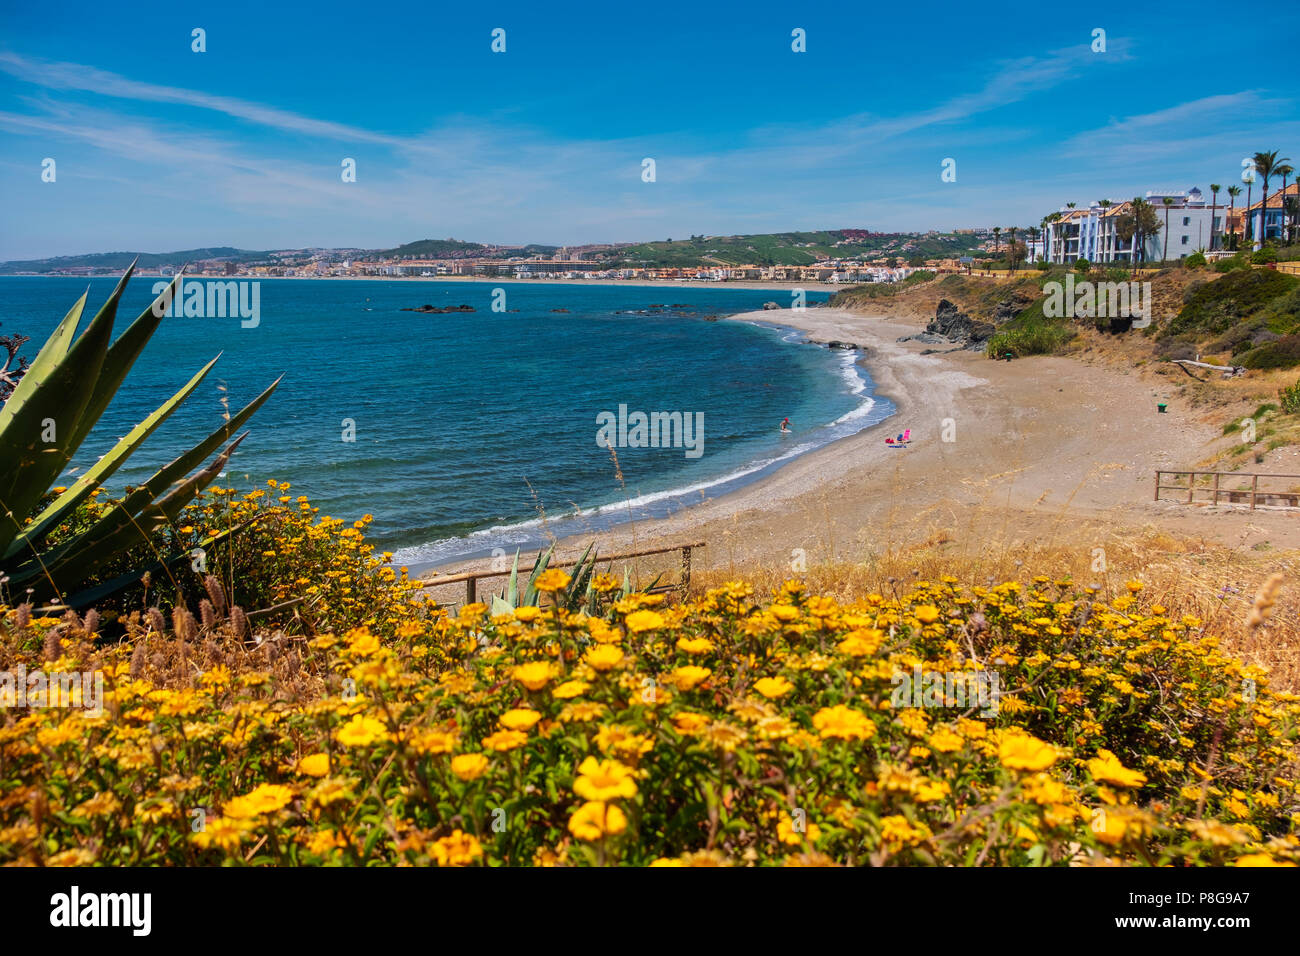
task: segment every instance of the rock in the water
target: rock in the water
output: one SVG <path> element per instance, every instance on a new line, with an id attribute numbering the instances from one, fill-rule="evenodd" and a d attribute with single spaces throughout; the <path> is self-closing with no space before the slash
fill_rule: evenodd
<path id="1" fill-rule="evenodd" d="M 781 308 L 776 302 L 771 301 L 763 303 L 763 310 L 776 310 Z"/>

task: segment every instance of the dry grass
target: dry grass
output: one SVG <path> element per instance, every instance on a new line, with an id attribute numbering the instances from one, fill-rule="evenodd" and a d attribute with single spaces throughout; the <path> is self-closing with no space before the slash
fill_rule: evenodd
<path id="1" fill-rule="evenodd" d="M 934 581 L 947 574 L 970 586 L 995 584 L 1007 580 L 1026 582 L 1039 575 L 1098 588 L 1105 600 L 1127 593 L 1127 581 L 1143 581 L 1142 603 L 1161 605 L 1180 615 L 1189 614 L 1204 620 L 1206 633 L 1222 639 L 1224 648 L 1247 662 L 1269 668 L 1276 687 L 1300 692 L 1300 554 L 1290 552 L 1262 555 L 1170 536 L 1152 528 L 1125 533 L 1088 529 L 1070 541 L 1010 542 L 990 538 L 976 551 L 958 546 L 956 528 L 938 528 L 916 543 L 890 549 L 861 561 L 812 562 L 801 575 L 784 566 L 745 565 L 696 572 L 691 589 L 700 591 L 742 577 L 761 593 L 775 591 L 784 581 L 796 576 L 805 581 L 810 591 L 848 601 L 872 593 L 897 596 L 916 580 Z M 1281 575 L 1268 615 L 1256 627 L 1250 624 L 1258 590 L 1274 575 Z M 1105 571 L 1096 571 L 1099 547 L 1104 551 Z"/>

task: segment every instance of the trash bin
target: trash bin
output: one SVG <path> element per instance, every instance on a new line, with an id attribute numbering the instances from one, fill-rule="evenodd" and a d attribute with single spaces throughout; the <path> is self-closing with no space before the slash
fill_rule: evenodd
<path id="1" fill-rule="evenodd" d="M 1167 409 L 1167 404 L 1163 403 L 1158 403 L 1157 405 L 1158 413 L 1166 413 Z"/>

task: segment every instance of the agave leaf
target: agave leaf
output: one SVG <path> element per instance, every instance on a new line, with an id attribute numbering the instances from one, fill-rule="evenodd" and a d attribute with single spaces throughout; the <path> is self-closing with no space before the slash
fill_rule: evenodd
<path id="1" fill-rule="evenodd" d="M 58 549 L 59 553 L 41 557 L 36 573 L 32 572 L 32 561 L 20 568 L 12 577 L 15 585 L 31 580 L 42 582 L 35 585 L 38 592 L 44 593 L 59 580 L 79 582 L 125 550 L 148 541 L 155 531 L 171 521 L 184 505 L 216 478 L 247 433 L 234 440 L 210 465 L 181 483 L 156 503 L 150 502 L 136 514 L 119 505 L 88 531 L 68 543 L 72 546 Z"/>
<path id="2" fill-rule="evenodd" d="M 519 550 L 517 548 L 509 577 L 504 600 L 512 610 L 517 607 L 518 589 L 518 572 Z"/>
<path id="3" fill-rule="evenodd" d="M 219 355 L 200 370 L 186 385 L 118 442 L 111 451 L 106 454 L 40 514 L 14 540 L 5 556 L 11 557 L 38 541 L 52 530 L 123 464 L 126 460 L 162 422 L 166 420 L 194 390 L 219 359 Z"/>
<path id="4" fill-rule="evenodd" d="M 554 543 L 546 551 L 539 554 L 527 584 L 524 597 L 521 606 L 536 606 L 538 602 L 538 592 L 536 582 L 539 576 L 545 571 L 550 560 L 554 549 Z"/>
<path id="5" fill-rule="evenodd" d="M 514 606 L 500 596 L 494 595 L 492 601 L 491 613 L 493 616 L 513 614 Z"/>
<path id="6" fill-rule="evenodd" d="M 90 402 L 109 345 L 117 304 L 124 287 L 125 275 L 101 310 L 61 358 L 55 361 L 44 376 L 23 375 L 22 385 L 30 379 L 35 383 L 30 398 L 11 411 L 6 402 L 4 420 L 0 425 L 0 459 L 8 466 L 0 475 L 0 508 L 7 512 L 0 521 L 0 553 L 6 552 L 14 537 L 22 531 L 22 522 L 72 457 L 78 425 Z M 54 441 L 42 440 L 51 425 Z"/>
<path id="7" fill-rule="evenodd" d="M 567 606 L 571 610 L 577 610 L 585 600 L 586 592 L 588 588 L 595 565 L 595 559 L 592 553 L 595 546 L 593 541 L 588 547 L 575 566 L 568 592 Z M 592 556 L 592 562 L 588 564 L 588 556 Z"/>
<path id="8" fill-rule="evenodd" d="M 4 430 L 8 421 L 17 411 L 37 390 L 38 384 L 66 354 L 74 338 L 89 292 L 89 286 L 44 344 L 9 398 L 0 409 L 0 433 Z"/>
<path id="9" fill-rule="evenodd" d="M 206 458 L 256 411 L 269 397 L 281 380 L 283 375 L 228 421 L 217 428 L 201 442 L 159 470 L 141 486 L 132 491 L 77 539 L 65 543 L 40 559 L 46 563 L 59 560 L 75 548 L 79 548 L 82 540 L 90 538 L 98 540 L 122 523 L 123 517 L 127 520 L 136 515 Z M 11 574 L 16 580 L 32 576 L 33 566 L 40 574 L 39 561 L 30 560 Z M 19 553 L 9 549 L 0 560 L 0 568 L 19 559 Z"/>
<path id="10" fill-rule="evenodd" d="M 73 451 L 80 447 L 116 394 L 125 378 L 161 322 L 166 310 L 165 304 L 161 309 L 157 307 L 179 292 L 183 274 L 183 269 L 168 286 L 109 347 L 89 405 L 78 423 L 73 439 Z M 123 286 L 134 270 L 134 262 L 122 279 Z"/>

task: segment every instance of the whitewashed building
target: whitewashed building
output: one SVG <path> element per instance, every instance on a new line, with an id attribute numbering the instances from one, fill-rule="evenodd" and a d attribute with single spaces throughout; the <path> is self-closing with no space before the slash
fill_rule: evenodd
<path id="1" fill-rule="evenodd" d="M 1214 206 L 1206 201 L 1200 190 L 1194 187 L 1188 190 L 1148 190 L 1143 198 L 1154 210 L 1160 227 L 1154 234 L 1143 237 L 1144 261 L 1177 260 L 1195 252 L 1210 250 L 1212 235 L 1223 230 L 1224 205 Z M 1119 218 L 1130 210 L 1131 202 L 1126 201 L 1105 207 L 1095 200 L 1086 209 L 1061 207 L 1058 220 L 1047 224 L 1044 256 L 1049 262 L 1067 264 L 1082 258 L 1095 263 L 1134 261 L 1132 242 L 1121 239 L 1116 228 Z M 1166 207 L 1165 198 L 1172 200 Z"/>

